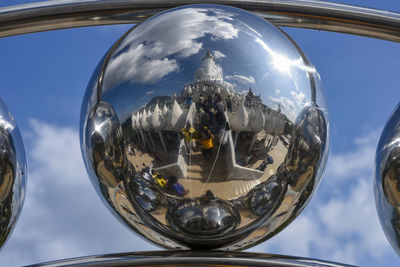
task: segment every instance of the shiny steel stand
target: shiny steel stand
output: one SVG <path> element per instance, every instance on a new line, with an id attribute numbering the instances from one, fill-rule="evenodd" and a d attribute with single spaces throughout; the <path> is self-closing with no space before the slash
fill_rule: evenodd
<path id="1" fill-rule="evenodd" d="M 51 262 L 31 266 L 47 266 L 51 267 L 62 266 L 79 266 L 83 267 L 102 266 L 191 266 L 195 267 L 199 266 L 222 267 L 220 266 L 229 267 L 249 266 L 294 267 L 320 266 L 322 267 L 339 267 L 352 266 L 337 263 L 312 259 L 279 255 L 255 253 L 235 252 L 209 251 L 153 251 L 151 252 L 127 253 L 92 256 Z"/>
<path id="2" fill-rule="evenodd" d="M 71 0 L 69 1 L 50 1 L 0 8 L 0 37 L 4 37 L 36 32 L 78 27 L 129 23 L 138 23 L 151 16 L 167 9 L 187 4 L 210 3 L 208 1 L 124 0 L 89 0 L 83 1 Z M 229 0 L 211 1 L 216 4 L 230 5 L 253 12 L 278 26 L 295 27 L 330 31 L 357 35 L 381 39 L 400 43 L 400 14 L 384 11 L 332 3 L 313 1 L 269 0 L 251 0 L 247 1 Z M 155 251 L 153 252 L 129 253 L 85 257 L 41 264 L 44 266 L 63 266 L 67 265 L 82 266 L 215 266 L 349 266 L 341 264 L 311 259 L 277 255 L 239 252 L 207 251 Z"/>

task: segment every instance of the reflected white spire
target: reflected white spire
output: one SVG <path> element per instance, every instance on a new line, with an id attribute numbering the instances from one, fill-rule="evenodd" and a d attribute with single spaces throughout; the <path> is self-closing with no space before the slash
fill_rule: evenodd
<path id="1" fill-rule="evenodd" d="M 174 100 L 173 106 L 171 111 L 169 120 L 171 129 L 178 131 L 182 128 L 183 128 L 183 126 L 181 122 L 182 120 L 181 118 L 183 114 L 183 112 L 181 108 L 178 104 L 176 100 Z"/>
<path id="2" fill-rule="evenodd" d="M 272 134 L 274 132 L 275 126 L 275 120 L 274 116 L 270 110 L 266 112 L 265 117 L 265 123 L 264 128 L 267 134 Z"/>
<path id="3" fill-rule="evenodd" d="M 141 128 L 141 122 L 140 124 L 141 115 L 139 111 L 136 116 L 136 126 L 139 131 Z"/>
<path id="4" fill-rule="evenodd" d="M 202 67 L 198 69 L 195 73 L 194 81 L 198 81 L 209 80 L 224 81 L 223 80 L 222 68 L 217 65 L 211 52 L 208 50 L 206 54 L 202 59 Z"/>
<path id="5" fill-rule="evenodd" d="M 244 101 L 242 101 L 237 111 L 232 117 L 231 121 L 230 121 L 232 129 L 239 132 L 246 128 L 249 123 L 249 115 L 245 108 L 244 103 Z"/>
<path id="6" fill-rule="evenodd" d="M 134 112 L 131 117 L 132 129 L 135 130 L 137 129 L 136 124 L 136 116 Z"/>
<path id="7" fill-rule="evenodd" d="M 164 121 L 161 115 L 161 112 L 159 108 L 158 103 L 157 103 L 155 107 L 152 115 L 151 116 L 150 121 L 152 126 L 155 131 L 159 131 L 164 127 L 165 121 L 165 119 Z"/>
<path id="8" fill-rule="evenodd" d="M 249 125 L 252 130 L 256 133 L 260 132 L 264 127 L 265 123 L 265 117 L 261 108 L 261 106 L 260 106 L 254 111 L 253 109 L 251 121 L 250 119 L 249 124 Z"/>
<path id="9" fill-rule="evenodd" d="M 141 121 L 142 128 L 147 131 L 150 130 L 150 126 L 147 120 L 148 115 L 147 114 L 146 109 L 144 109 L 142 114 Z"/>

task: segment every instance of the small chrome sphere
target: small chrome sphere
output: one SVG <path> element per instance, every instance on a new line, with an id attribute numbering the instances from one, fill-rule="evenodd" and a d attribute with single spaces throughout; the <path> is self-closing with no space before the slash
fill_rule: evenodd
<path id="1" fill-rule="evenodd" d="M 375 170 L 374 189 L 376 205 L 381 224 L 386 236 L 396 253 L 400 256 L 400 105 L 398 105 L 392 114 L 389 120 L 385 126 L 379 141 L 376 153 L 375 164 Z"/>
<path id="2" fill-rule="evenodd" d="M 2 247 L 11 233 L 18 218 L 23 205 L 25 193 L 26 179 L 26 160 L 24 148 L 21 136 L 14 119 L 1 98 L 0 99 L 0 236 L 0 247 Z"/>
<path id="3" fill-rule="evenodd" d="M 163 247 L 178 249 L 245 249 L 273 236 L 297 216 L 309 200 L 319 183 L 328 150 L 328 126 L 327 113 L 319 75 L 293 40 L 279 29 L 255 15 L 239 9 L 218 5 L 192 5 L 169 10 L 153 17 L 131 29 L 115 43 L 100 62 L 89 83 L 82 106 L 81 117 L 81 142 L 82 152 L 90 178 L 99 195 L 114 214 L 131 229 Z"/>

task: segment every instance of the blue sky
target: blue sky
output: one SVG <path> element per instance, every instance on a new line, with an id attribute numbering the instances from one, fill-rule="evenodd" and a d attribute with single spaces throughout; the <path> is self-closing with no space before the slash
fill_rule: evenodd
<path id="1" fill-rule="evenodd" d="M 63 258 L 114 252 L 151 250 L 158 249 L 126 229 L 107 211 L 94 191 L 84 169 L 79 146 L 78 130 L 80 106 L 86 86 L 97 63 L 110 47 L 130 26 L 113 26 L 72 29 L 4 38 L 0 40 L 0 94 L 15 117 L 23 137 L 29 163 L 28 179 L 25 205 L 15 229 L 8 242 L 0 253 L 0 266 L 18 266 Z M 327 167 L 319 188 L 308 206 L 294 222 L 275 237 L 251 249 L 253 251 L 303 256 L 355 264 L 363 266 L 400 266 L 400 258 L 393 252 L 380 227 L 374 204 L 372 183 L 375 148 L 381 131 L 390 114 L 399 101 L 399 90 L 400 78 L 398 65 L 400 61 L 399 44 L 349 35 L 300 29 L 284 29 L 297 42 L 320 73 L 326 93 L 331 125 L 331 149 Z M 356 4 L 400 12 L 400 3 L 396 1 L 339 1 L 343 3 Z M 23 3 L 29 1 L 3 1 L 0 6 Z"/>

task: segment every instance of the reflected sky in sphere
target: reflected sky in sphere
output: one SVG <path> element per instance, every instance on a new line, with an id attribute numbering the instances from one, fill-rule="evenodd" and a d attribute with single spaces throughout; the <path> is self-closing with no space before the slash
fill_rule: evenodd
<path id="1" fill-rule="evenodd" d="M 264 27 L 260 22 L 260 18 L 244 13 L 239 13 L 234 9 L 229 9 L 222 12 L 216 8 L 181 8 L 176 10 L 173 18 L 160 14 L 152 18 L 161 21 L 156 25 L 147 21 L 136 27 L 133 35 L 129 34 L 121 42 L 113 53 L 105 71 L 103 85 L 103 97 L 116 108 L 119 118 L 124 119 L 134 110 L 139 108 L 154 97 L 160 95 L 169 95 L 180 93 L 183 85 L 193 81 L 195 71 L 200 67 L 202 58 L 208 49 L 213 53 L 216 63 L 223 67 L 223 79 L 232 84 L 237 92 L 249 91 L 250 86 L 256 95 L 260 95 L 268 106 L 276 108 L 280 105 L 282 109 L 293 121 L 298 110 L 311 98 L 310 91 L 301 90 L 310 84 L 307 72 L 316 73 L 312 66 L 308 66 L 291 41 L 283 38 L 279 29 L 274 27 Z M 323 97 L 317 96 L 322 103 Z M 135 88 L 135 94 L 132 94 L 132 88 Z"/>

